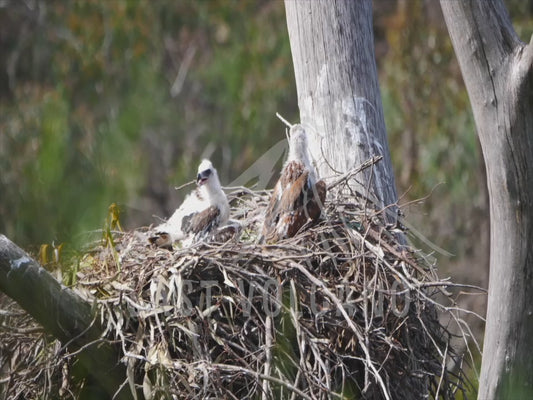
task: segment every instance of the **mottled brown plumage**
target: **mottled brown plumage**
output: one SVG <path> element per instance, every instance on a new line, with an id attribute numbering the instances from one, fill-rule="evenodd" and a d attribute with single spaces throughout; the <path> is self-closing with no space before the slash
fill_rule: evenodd
<path id="1" fill-rule="evenodd" d="M 182 228 L 183 232 L 187 234 L 191 234 L 195 236 L 204 234 L 205 235 L 210 232 L 219 225 L 220 219 L 220 208 L 216 206 L 211 206 L 202 211 L 184 216 L 182 220 Z"/>
<path id="2" fill-rule="evenodd" d="M 292 237 L 305 225 L 310 221 L 316 222 L 321 214 L 326 195 L 326 184 L 322 180 L 315 182 L 315 174 L 308 157 L 307 150 L 307 138 L 305 132 L 301 126 L 297 125 L 291 129 L 291 137 L 289 157 L 283 168 L 279 179 L 275 187 L 266 212 L 262 233 L 262 240 L 268 242 L 275 242 L 285 238 Z"/>

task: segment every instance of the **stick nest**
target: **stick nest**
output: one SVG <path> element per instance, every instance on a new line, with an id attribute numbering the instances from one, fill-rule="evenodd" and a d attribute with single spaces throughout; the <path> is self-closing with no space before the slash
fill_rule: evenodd
<path id="1" fill-rule="evenodd" d="M 291 238 L 271 245 L 258 245 L 256 238 L 269 193 L 238 189 L 229 195 L 233 217 L 245 222 L 240 239 L 222 243 L 204 243 L 171 251 L 151 247 L 147 242 L 148 229 L 115 233 L 104 242 L 100 240 L 79 259 L 80 269 L 74 289 L 94 303 L 101 322 L 106 328 L 105 337 L 121 346 L 128 373 L 124 382 L 146 398 L 309 399 L 352 398 L 381 399 L 452 398 L 467 385 L 461 370 L 461 357 L 451 349 L 452 333 L 438 319 L 461 323 L 453 300 L 445 288 L 452 284 L 437 277 L 434 267 L 418 253 L 402 244 L 404 236 L 366 199 L 350 191 L 346 175 L 329 186 L 323 221 Z M 76 397 L 83 384 L 70 381 L 70 369 L 76 366 L 68 350 L 43 333 L 33 320 L 6 299 L 1 298 L 4 311 L 0 358 L 3 388 L 0 393 L 10 398 Z M 35 355 L 28 363 L 28 354 Z"/>

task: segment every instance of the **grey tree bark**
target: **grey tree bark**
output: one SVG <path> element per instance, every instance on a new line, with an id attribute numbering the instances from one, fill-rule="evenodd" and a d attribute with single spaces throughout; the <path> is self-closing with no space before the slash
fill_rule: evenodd
<path id="1" fill-rule="evenodd" d="M 440 0 L 447 25 L 469 95 L 486 165 L 490 203 L 491 237 L 490 273 L 486 324 L 479 393 L 479 399 L 531 398 L 533 391 L 533 132 L 533 41 L 528 45 L 521 42 L 514 31 L 502 0 L 480 1 L 456 1 Z"/>
<path id="2" fill-rule="evenodd" d="M 120 364 L 118 352 L 111 346 L 105 342 L 99 342 L 102 332 L 99 328 L 91 311 L 91 306 L 71 290 L 63 286 L 26 253 L 6 237 L 0 234 L 0 290 L 13 299 L 50 333 L 64 344 L 68 346 L 71 351 L 81 350 L 78 357 L 88 371 L 111 398 L 117 393 L 115 399 L 129 399 L 132 395 L 127 388 L 118 392 L 119 387 L 126 380 L 126 368 Z"/>
<path id="3" fill-rule="evenodd" d="M 337 171 L 344 173 L 356 167 L 374 156 L 383 157 L 361 181 L 357 189 L 377 200 L 378 205 L 384 206 L 396 203 L 397 197 L 387 139 L 375 60 L 372 21 L 372 0 L 344 1 L 316 0 L 286 0 L 285 5 L 288 29 L 295 73 L 301 122 L 308 132 L 311 151 L 321 178 L 326 179 Z"/>

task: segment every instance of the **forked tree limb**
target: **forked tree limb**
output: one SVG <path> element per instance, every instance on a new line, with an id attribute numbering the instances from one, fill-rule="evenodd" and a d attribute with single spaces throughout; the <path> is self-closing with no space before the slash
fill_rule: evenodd
<path id="1" fill-rule="evenodd" d="M 119 363 L 119 356 L 117 350 L 108 343 L 101 340 L 102 331 L 96 322 L 90 305 L 70 289 L 62 285 L 23 250 L 16 245 L 5 236 L 0 234 L 0 290 L 13 299 L 52 335 L 69 348 L 71 352 L 80 351 L 78 357 L 88 372 L 94 377 L 96 382 L 109 394 L 109 398 L 122 399 L 130 399 L 132 394 L 124 390 L 116 393 L 126 377 L 125 369 L 123 365 Z"/>

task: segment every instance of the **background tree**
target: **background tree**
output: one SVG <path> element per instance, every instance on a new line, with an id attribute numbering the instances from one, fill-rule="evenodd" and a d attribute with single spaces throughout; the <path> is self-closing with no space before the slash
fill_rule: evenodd
<path id="1" fill-rule="evenodd" d="M 533 392 L 533 359 L 530 354 L 533 347 L 533 319 L 532 315 L 533 281 L 533 153 L 533 37 L 529 45 L 520 41 L 513 28 L 503 2 L 497 0 L 489 2 L 478 1 L 460 2 L 441 0 L 442 8 L 469 94 L 486 165 L 490 204 L 491 249 L 488 306 L 479 394 L 480 399 L 515 398 L 529 398 Z"/>

